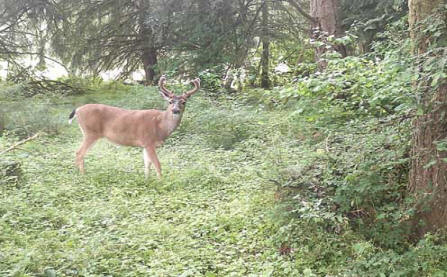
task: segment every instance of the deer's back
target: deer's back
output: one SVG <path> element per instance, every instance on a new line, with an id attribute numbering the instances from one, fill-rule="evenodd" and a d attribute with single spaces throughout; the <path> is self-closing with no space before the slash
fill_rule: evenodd
<path id="1" fill-rule="evenodd" d="M 97 137 L 105 137 L 116 144 L 135 146 L 141 146 L 145 144 L 145 140 L 150 139 L 150 133 L 155 129 L 158 124 L 158 118 L 161 111 L 153 110 L 128 110 L 116 107 L 100 104 L 88 104 L 78 108 L 77 113 L 79 123 L 84 132 Z"/>

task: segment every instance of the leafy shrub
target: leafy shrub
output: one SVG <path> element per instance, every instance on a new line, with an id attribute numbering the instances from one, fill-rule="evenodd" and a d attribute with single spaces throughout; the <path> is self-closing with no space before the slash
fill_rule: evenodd
<path id="1" fill-rule="evenodd" d="M 370 245 L 366 244 L 357 244 L 355 248 L 356 261 L 350 265 L 349 273 L 355 276 L 374 276 L 379 273 L 384 276 L 445 276 L 447 273 L 447 247 L 439 243 L 446 239 L 429 234 L 416 244 L 403 254 L 392 250 L 383 251 L 379 251 Z"/>
<path id="2" fill-rule="evenodd" d="M 408 138 L 409 125 L 395 126 L 390 126 L 393 120 L 380 124 L 375 118 L 366 122 L 362 120 L 348 122 L 343 125 L 338 124 L 335 129 L 328 126 L 315 129 L 311 128 L 309 133 L 303 133 L 303 139 L 308 141 L 301 144 L 300 161 L 284 157 L 277 162 L 276 182 L 284 195 L 280 196 L 287 201 L 296 217 L 320 224 L 327 230 L 338 231 L 345 229 L 344 225 L 347 221 L 359 232 L 382 247 L 398 249 L 400 247 L 406 247 L 407 240 L 405 222 L 411 215 L 412 211 L 409 205 L 404 203 L 407 182 L 408 162 Z M 293 133 L 282 133 L 290 137 Z M 294 156 L 293 152 L 288 154 Z"/>
<path id="3" fill-rule="evenodd" d="M 215 93 L 221 89 L 221 84 L 222 82 L 220 77 L 219 74 L 214 73 L 209 70 L 206 70 L 199 73 L 199 77 L 201 80 L 201 87 L 207 91 L 214 93 Z"/>
<path id="4" fill-rule="evenodd" d="M 396 63 L 387 61 L 379 62 L 360 57 L 348 57 L 348 58 L 330 61 L 327 70 L 322 73 L 303 78 L 299 80 L 294 87 L 288 87 L 281 89 L 277 95 L 279 102 L 287 102 L 290 98 L 299 97 L 318 97 L 323 101 L 329 102 L 331 106 L 339 106 L 348 112 L 353 111 L 357 115 L 374 115 L 378 117 L 405 111 L 412 107 L 412 102 L 410 81 L 411 75 L 408 64 L 400 62 Z"/>
<path id="5" fill-rule="evenodd" d="M 325 230 L 339 234 L 352 230 L 371 241 L 375 246 L 402 252 L 410 246 L 408 221 L 413 214 L 412 201 L 406 194 L 409 159 L 410 124 L 408 120 L 414 113 L 416 100 L 411 91 L 411 57 L 407 40 L 400 41 L 399 48 L 395 47 L 396 42 L 393 37 L 388 45 L 382 43 L 376 47 L 383 58 L 373 60 L 368 56 L 340 58 L 330 56 L 326 70 L 297 80 L 294 85 L 276 89 L 268 93 L 258 94 L 263 98 L 257 103 L 270 103 L 273 107 L 292 109 L 291 113 L 284 122 L 288 124 L 278 124 L 282 134 L 291 140 L 282 148 L 289 149 L 287 155 L 272 156 L 272 167 L 281 200 L 288 208 L 287 218 L 298 218 Z M 293 153 L 290 146 L 298 138 L 301 150 Z M 400 23 L 392 27 L 396 30 L 400 30 L 405 26 Z M 302 228 L 300 224 L 290 223 L 292 228 Z M 299 157 L 299 162 L 286 156 Z M 393 36 L 391 31 L 383 36 Z"/>
<path id="6" fill-rule="evenodd" d="M 411 54 L 406 21 L 402 19 L 390 25 L 385 32 L 379 35 L 383 40 L 374 45 L 375 53 L 361 56 L 349 56 L 343 59 L 336 53 L 328 51 L 326 56 L 328 64 L 326 69 L 322 72 L 316 72 L 308 76 L 298 75 L 294 84 L 275 89 L 272 93 L 263 95 L 266 100 L 280 105 L 288 102 L 292 99 L 304 99 L 302 98 L 318 99 L 323 103 L 319 105 L 327 108 L 321 112 L 334 117 L 334 109 L 338 110 L 345 119 L 351 119 L 360 116 L 370 116 L 381 117 L 396 114 L 409 114 L 415 106 L 416 98 L 411 89 L 412 77 L 414 73 L 411 66 L 413 61 Z"/>

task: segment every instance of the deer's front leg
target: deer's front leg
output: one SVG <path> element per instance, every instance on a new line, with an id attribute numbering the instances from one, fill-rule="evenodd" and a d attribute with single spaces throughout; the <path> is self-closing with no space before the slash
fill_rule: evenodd
<path id="1" fill-rule="evenodd" d="M 148 146 L 144 148 L 149 158 L 150 162 L 152 162 L 152 164 L 154 164 L 156 170 L 159 178 L 161 178 L 162 177 L 161 172 L 161 167 L 157 156 L 155 151 L 155 147 L 153 146 Z"/>

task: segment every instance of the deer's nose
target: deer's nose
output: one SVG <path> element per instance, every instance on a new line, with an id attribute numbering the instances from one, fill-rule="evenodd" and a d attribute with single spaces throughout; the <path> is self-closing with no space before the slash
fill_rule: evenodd
<path id="1" fill-rule="evenodd" d="M 172 110 L 173 114 L 179 114 L 180 112 L 180 110 L 178 109 L 174 109 Z"/>

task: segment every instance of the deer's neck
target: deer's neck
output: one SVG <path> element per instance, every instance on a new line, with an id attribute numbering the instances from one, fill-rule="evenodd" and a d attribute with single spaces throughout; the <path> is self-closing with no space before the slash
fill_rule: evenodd
<path id="1" fill-rule="evenodd" d="M 163 140 L 169 136 L 179 125 L 181 121 L 182 117 L 182 113 L 178 114 L 173 114 L 170 110 L 169 112 L 168 110 L 163 112 L 160 124 L 160 128 L 162 133 L 163 139 Z"/>

